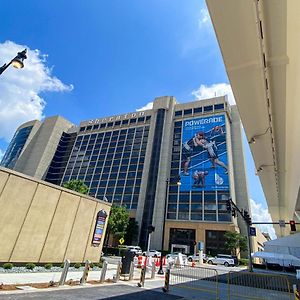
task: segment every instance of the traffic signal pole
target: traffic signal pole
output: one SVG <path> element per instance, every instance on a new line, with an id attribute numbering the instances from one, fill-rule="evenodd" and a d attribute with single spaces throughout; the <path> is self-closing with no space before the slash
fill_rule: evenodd
<path id="1" fill-rule="evenodd" d="M 240 210 L 232 200 L 230 197 L 227 204 L 228 211 L 230 207 L 230 210 L 233 216 L 237 215 L 234 213 L 236 212 L 240 213 L 239 214 L 243 219 L 247 227 L 247 231 L 248 247 L 248 262 L 249 260 L 248 267 L 250 272 L 253 272 L 253 266 L 251 254 L 252 250 L 252 247 L 250 233 L 250 227 L 252 223 L 251 218 L 249 214 L 246 210 L 242 211 Z M 232 208 L 233 206 L 233 210 Z"/>

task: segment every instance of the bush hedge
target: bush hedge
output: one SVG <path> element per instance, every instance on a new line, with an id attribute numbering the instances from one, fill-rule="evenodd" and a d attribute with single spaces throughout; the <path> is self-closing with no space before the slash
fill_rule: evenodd
<path id="1" fill-rule="evenodd" d="M 44 265 L 44 268 L 46 269 L 50 269 L 54 266 L 50 263 L 48 263 Z"/>
<path id="2" fill-rule="evenodd" d="M 25 266 L 26 269 L 32 270 L 37 266 L 33 263 L 27 263 Z"/>
<path id="3" fill-rule="evenodd" d="M 2 267 L 5 269 L 12 269 L 13 268 L 13 264 L 11 263 L 4 263 Z"/>

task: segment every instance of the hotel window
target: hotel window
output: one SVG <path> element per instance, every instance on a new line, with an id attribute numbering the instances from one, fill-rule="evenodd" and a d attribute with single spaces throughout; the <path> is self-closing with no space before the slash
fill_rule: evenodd
<path id="1" fill-rule="evenodd" d="M 204 112 L 214 111 L 213 110 L 213 106 L 211 105 L 209 106 L 204 106 Z"/>
<path id="2" fill-rule="evenodd" d="M 198 108 L 194 108 L 194 112 L 195 114 L 198 113 L 202 113 L 202 107 L 196 107 Z"/>
<path id="3" fill-rule="evenodd" d="M 184 111 L 184 115 L 188 115 L 192 114 L 192 109 L 185 109 Z"/>
<path id="4" fill-rule="evenodd" d="M 175 111 L 175 116 L 182 116 L 182 111 L 181 110 L 179 111 Z"/>
<path id="5" fill-rule="evenodd" d="M 215 110 L 219 110 L 224 109 L 224 104 L 222 103 L 220 104 L 218 104 L 214 105 L 214 108 Z"/>

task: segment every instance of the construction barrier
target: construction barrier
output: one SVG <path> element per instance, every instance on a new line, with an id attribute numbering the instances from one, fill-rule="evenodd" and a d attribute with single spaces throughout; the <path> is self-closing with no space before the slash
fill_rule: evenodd
<path id="1" fill-rule="evenodd" d="M 199 267 L 193 267 L 185 265 L 178 265 L 170 269 L 170 274 L 166 273 L 164 290 L 168 291 L 168 289 L 177 288 L 191 289 L 197 292 L 201 292 L 201 299 L 219 299 L 218 274 L 216 270 L 211 268 Z M 167 281 L 169 282 L 167 285 Z M 169 270 L 169 268 L 166 269 Z"/>
<path id="2" fill-rule="evenodd" d="M 228 299 L 232 300 L 251 299 L 255 299 L 264 300 L 273 299 L 271 300 L 278 299 L 282 300 L 289 299 L 293 299 L 292 292 L 288 279 L 286 276 L 270 274 L 265 274 L 249 272 L 229 272 L 227 276 L 228 280 Z"/>
<path id="3" fill-rule="evenodd" d="M 300 300 L 300 293 L 298 289 L 297 290 L 297 285 L 295 284 L 293 285 L 294 299 L 296 300 Z"/>

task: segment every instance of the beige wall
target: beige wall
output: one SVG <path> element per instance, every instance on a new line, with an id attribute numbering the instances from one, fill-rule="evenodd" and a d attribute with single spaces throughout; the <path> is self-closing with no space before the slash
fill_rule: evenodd
<path id="1" fill-rule="evenodd" d="M 73 262 L 82 262 L 88 259 L 94 262 L 99 261 L 104 239 L 104 236 L 99 247 L 92 246 L 91 242 L 97 214 L 99 210 L 103 209 L 109 214 L 110 208 L 110 204 L 42 181 L 37 180 L 22 174 L 0 167 L 0 262 L 61 262 L 65 259 L 69 259 Z"/>

